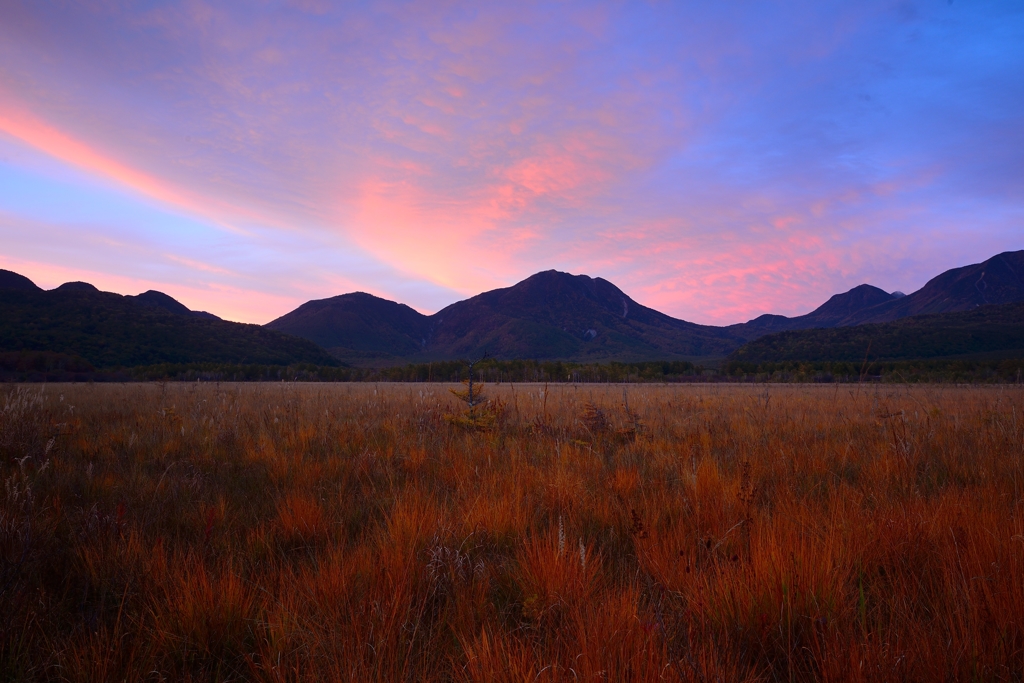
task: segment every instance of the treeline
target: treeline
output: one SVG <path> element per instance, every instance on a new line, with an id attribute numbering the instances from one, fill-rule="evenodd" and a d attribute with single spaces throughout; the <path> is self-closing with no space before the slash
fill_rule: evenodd
<path id="1" fill-rule="evenodd" d="M 1020 383 L 1024 374 L 1024 359 L 982 360 L 964 360 L 935 359 L 927 360 L 878 361 L 861 363 L 847 362 L 808 362 L 790 361 L 751 363 L 731 360 L 724 364 L 718 378 L 744 382 L 862 382 L 866 381 L 900 383 L 942 382 L 961 383 Z"/>
<path id="2" fill-rule="evenodd" d="M 703 367 L 687 361 L 585 364 L 567 362 L 522 360 L 506 361 L 488 359 L 474 364 L 474 379 L 490 383 L 514 382 L 619 383 L 737 382 L 820 383 L 880 382 L 897 383 L 940 382 L 967 383 L 1021 383 L 1024 379 L 1024 359 L 984 360 L 936 360 L 855 362 L 760 362 L 728 361 L 718 368 Z M 282 365 L 197 363 L 152 365 L 139 367 L 98 370 L 80 357 L 48 352 L 0 352 L 0 382 L 129 382 L 133 381 L 310 382 L 459 382 L 468 378 L 468 363 L 460 361 L 447 361 L 382 368 L 340 367 L 305 364 Z"/>
<path id="3" fill-rule="evenodd" d="M 102 380 L 113 377 L 114 373 L 99 373 L 92 364 L 78 356 L 46 351 L 0 351 L 0 381 L 29 382 L 65 382 Z M 129 378 L 122 374 L 121 381 Z"/>
<path id="4" fill-rule="evenodd" d="M 915 316 L 884 323 L 874 323 L 851 326 L 786 331 L 765 335 L 746 344 L 732 353 L 728 360 L 747 363 L 814 362 L 844 362 L 857 363 L 868 357 L 907 361 L 918 359 L 947 359 L 958 356 L 989 354 L 1018 355 L 1024 348 L 1024 301 L 1006 304 L 981 306 L 972 310 Z"/>
<path id="5" fill-rule="evenodd" d="M 645 362 L 629 363 L 617 362 L 585 364 L 557 361 L 515 360 L 500 360 L 486 359 L 474 364 L 474 379 L 491 383 L 512 382 L 565 382 L 580 383 L 692 381 L 699 378 L 703 369 L 687 361 Z M 431 381 L 458 382 L 468 378 L 468 364 L 462 361 L 445 361 L 425 364 L 415 364 L 378 370 L 380 379 L 387 381 Z"/>
<path id="6" fill-rule="evenodd" d="M 468 363 L 461 361 L 441 361 L 384 368 L 332 367 L 303 364 L 285 366 L 265 365 L 183 364 L 164 364 L 127 369 L 134 380 L 149 381 L 282 381 L 339 382 L 459 382 L 468 378 Z M 474 379 L 491 383 L 512 382 L 572 382 L 579 383 L 703 381 L 711 371 L 685 361 L 591 364 L 553 361 L 549 362 L 526 360 L 504 361 L 487 359 L 474 364 Z"/>

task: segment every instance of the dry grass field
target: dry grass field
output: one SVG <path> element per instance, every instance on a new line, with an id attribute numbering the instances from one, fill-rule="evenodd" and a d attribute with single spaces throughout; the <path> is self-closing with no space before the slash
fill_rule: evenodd
<path id="1" fill-rule="evenodd" d="M 958 681 L 1022 680 L 1024 657 L 1024 393 L 1020 387 L 551 385 L 487 386 L 490 405 L 473 419 L 447 420 L 465 406 L 442 385 L 138 384 L 0 386 L 0 679 L 94 681 L 222 680 L 321 681 Z"/>

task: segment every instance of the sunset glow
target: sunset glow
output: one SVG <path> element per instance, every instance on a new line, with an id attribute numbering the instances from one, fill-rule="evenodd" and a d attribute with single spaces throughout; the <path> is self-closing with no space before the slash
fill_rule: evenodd
<path id="1" fill-rule="evenodd" d="M 609 279 L 641 303 L 695 323 L 729 324 L 767 313 L 799 315 L 861 282 L 910 293 L 939 272 L 1024 246 L 1024 5 L 1004 2 L 728 3 L 333 3 L 322 0 L 205 3 L 0 2 L 0 264 L 50 288 L 75 279 L 128 295 L 158 288 L 194 308 L 239 321 L 265 323 L 306 301 L 360 289 L 428 311 L 551 268 Z"/>

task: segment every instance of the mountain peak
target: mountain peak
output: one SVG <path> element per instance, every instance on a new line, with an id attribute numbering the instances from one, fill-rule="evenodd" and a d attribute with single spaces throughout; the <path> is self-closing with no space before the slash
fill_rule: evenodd
<path id="1" fill-rule="evenodd" d="M 57 287 L 55 291 L 69 291 L 92 292 L 99 292 L 100 290 L 93 285 L 89 283 L 78 281 L 73 281 L 71 282 L 67 282 Z"/>
<path id="2" fill-rule="evenodd" d="M 147 306 L 161 308 L 170 312 L 182 315 L 188 315 L 192 311 L 172 297 L 164 293 L 154 290 L 149 290 L 132 298 L 138 303 Z"/>
<path id="3" fill-rule="evenodd" d="M 921 289 L 902 297 L 893 296 L 893 300 L 864 311 L 860 314 L 843 321 L 844 325 L 892 321 L 906 317 L 923 314 L 965 311 L 987 304 L 1003 304 L 1024 300 L 1024 250 L 1002 252 L 982 262 L 948 270 L 929 280 Z"/>
<path id="4" fill-rule="evenodd" d="M 421 351 L 428 333 L 427 317 L 407 305 L 388 300 L 365 292 L 358 291 L 328 298 L 308 301 L 289 313 L 266 324 L 266 328 L 307 338 L 339 356 L 345 356 L 354 352 L 377 355 L 408 355 Z"/>
<path id="5" fill-rule="evenodd" d="M 374 354 L 374 358 L 390 356 L 425 360 L 476 356 L 484 351 L 495 358 L 677 358 L 683 355 L 722 354 L 736 345 L 732 334 L 681 321 L 638 304 L 607 280 L 553 270 L 540 271 L 509 287 L 494 289 L 455 303 L 428 317 L 407 306 L 359 292 L 309 302 L 267 325 L 271 328 L 313 340 L 343 358 L 355 352 Z"/>
<path id="6" fill-rule="evenodd" d="M 0 290 L 4 289 L 8 290 L 41 291 L 41 289 L 33 282 L 29 278 L 12 271 L 0 269 Z"/>
<path id="7" fill-rule="evenodd" d="M 162 292 L 154 290 L 149 290 L 139 295 L 126 297 L 141 305 L 153 308 L 159 308 L 178 315 L 183 315 L 203 318 L 208 319 L 220 319 L 219 317 L 204 311 L 193 311 L 172 297 Z"/>
<path id="8" fill-rule="evenodd" d="M 834 295 L 819 307 L 807 315 L 802 317 L 814 322 L 817 327 L 831 327 L 865 309 L 894 300 L 894 296 L 877 287 L 867 284 L 861 284 L 844 293 Z"/>

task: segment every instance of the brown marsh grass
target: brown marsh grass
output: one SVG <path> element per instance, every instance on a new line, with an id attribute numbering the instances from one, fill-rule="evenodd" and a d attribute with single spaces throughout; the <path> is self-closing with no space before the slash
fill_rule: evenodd
<path id="1" fill-rule="evenodd" d="M 493 420 L 482 430 L 444 418 L 461 404 L 442 385 L 138 385 L 4 386 L 0 401 L 0 680 L 140 681 L 180 680 L 353 681 L 863 681 L 1021 680 L 1024 663 L 1024 392 L 1018 387 L 770 386 L 489 386 Z"/>

